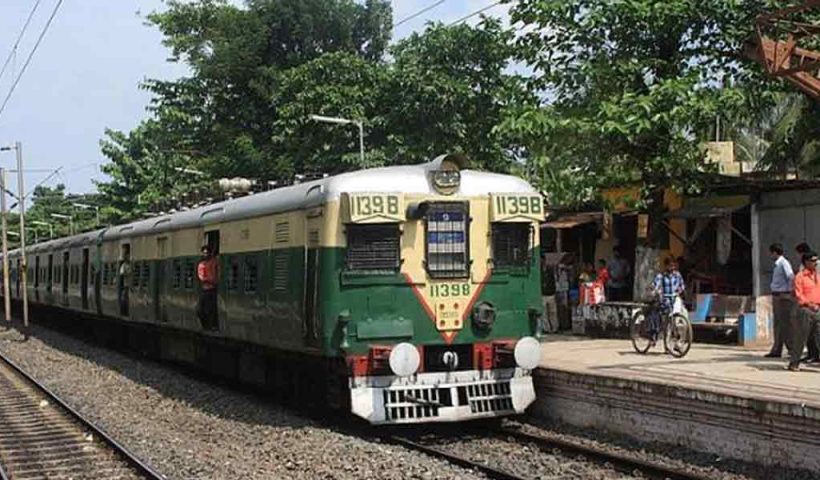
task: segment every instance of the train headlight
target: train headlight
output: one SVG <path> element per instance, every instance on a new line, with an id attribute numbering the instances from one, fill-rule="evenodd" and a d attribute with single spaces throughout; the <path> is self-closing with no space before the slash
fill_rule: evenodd
<path id="1" fill-rule="evenodd" d="M 389 357 L 389 365 L 392 372 L 397 376 L 406 377 L 412 375 L 417 372 L 420 365 L 420 356 L 418 351 L 415 346 L 409 343 L 404 342 L 396 345 L 392 348 Z"/>
<path id="2" fill-rule="evenodd" d="M 522 337 L 516 344 L 514 350 L 514 357 L 517 365 L 522 368 L 529 370 L 533 370 L 539 365 L 541 356 L 541 346 L 539 341 L 532 337 Z"/>
<path id="3" fill-rule="evenodd" d="M 482 330 L 489 330 L 495 322 L 496 316 L 496 311 L 492 304 L 488 302 L 482 302 L 474 307 L 472 314 L 473 322 L 476 328 Z"/>
<path id="4" fill-rule="evenodd" d="M 445 195 L 449 195 L 454 193 L 459 189 L 461 177 L 460 171 L 467 166 L 467 158 L 462 154 L 451 154 L 442 156 L 433 161 L 434 169 L 430 171 L 430 178 L 433 188 L 439 193 Z"/>
<path id="5" fill-rule="evenodd" d="M 436 189 L 441 192 L 448 192 L 456 190 L 460 183 L 460 172 L 457 170 L 435 170 L 432 175 L 433 182 Z"/>

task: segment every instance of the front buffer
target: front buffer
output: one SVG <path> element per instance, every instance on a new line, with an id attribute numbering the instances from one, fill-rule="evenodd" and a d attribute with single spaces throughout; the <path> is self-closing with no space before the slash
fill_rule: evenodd
<path id="1" fill-rule="evenodd" d="M 532 337 L 525 337 L 516 342 L 514 355 L 517 366 L 510 368 L 417 373 L 419 358 L 416 347 L 406 343 L 397 345 L 390 354 L 390 369 L 393 375 L 353 376 L 350 380 L 351 408 L 353 413 L 373 424 L 397 424 L 443 422 L 452 422 L 520 414 L 536 399 L 531 372 L 537 366 L 540 355 L 540 343 Z"/>

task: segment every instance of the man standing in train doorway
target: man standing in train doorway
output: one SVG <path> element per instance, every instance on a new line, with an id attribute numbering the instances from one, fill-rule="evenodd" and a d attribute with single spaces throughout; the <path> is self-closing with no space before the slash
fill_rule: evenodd
<path id="1" fill-rule="evenodd" d="M 217 313 L 218 299 L 217 292 L 219 277 L 218 259 L 213 251 L 213 247 L 209 245 L 202 246 L 202 258 L 197 266 L 197 276 L 200 283 L 201 291 L 197 312 L 204 330 L 214 331 L 218 331 L 218 317 Z"/>

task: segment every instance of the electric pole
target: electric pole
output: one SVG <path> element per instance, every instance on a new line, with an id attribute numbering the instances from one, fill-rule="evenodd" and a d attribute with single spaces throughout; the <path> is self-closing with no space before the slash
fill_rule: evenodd
<path id="1" fill-rule="evenodd" d="M 0 222 L 2 230 L 2 264 L 3 292 L 5 312 L 5 318 L 7 322 L 11 322 L 11 302 L 10 297 L 9 274 L 8 248 L 7 239 L 7 216 L 6 193 L 6 170 L 0 166 Z"/>
<path id="2" fill-rule="evenodd" d="M 17 141 L 15 145 L 17 161 L 18 179 L 18 197 L 19 215 L 20 231 L 21 277 L 21 289 L 23 309 L 24 337 L 28 335 L 29 320 L 28 315 L 27 276 L 26 238 L 25 233 L 25 202 L 24 175 L 22 155 L 22 147 L 21 142 Z"/>

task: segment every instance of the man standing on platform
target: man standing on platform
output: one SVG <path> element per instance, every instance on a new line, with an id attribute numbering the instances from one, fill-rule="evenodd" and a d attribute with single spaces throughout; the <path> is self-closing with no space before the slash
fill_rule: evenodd
<path id="1" fill-rule="evenodd" d="M 810 334 L 816 330 L 820 315 L 820 278 L 818 278 L 817 267 L 818 255 L 814 252 L 809 252 L 802 255 L 803 269 L 795 276 L 794 288 L 799 310 L 791 319 L 791 342 L 788 346 L 790 357 L 788 369 L 792 371 L 798 371 L 804 347 Z"/>
<path id="2" fill-rule="evenodd" d="M 607 288 L 608 286 L 607 297 L 610 301 L 624 301 L 628 300 L 628 287 L 627 283 L 630 272 L 630 267 L 629 263 L 622 255 L 620 247 L 615 247 L 611 261 L 607 265 L 609 274 Z"/>
<path id="3" fill-rule="evenodd" d="M 784 256 L 783 245 L 776 243 L 771 245 L 769 250 L 771 258 L 775 261 L 770 288 L 772 293 L 773 309 L 774 342 L 772 348 L 766 357 L 779 359 L 782 355 L 783 347 L 789 337 L 789 324 L 793 306 L 792 297 L 794 274 L 790 263 Z"/>

